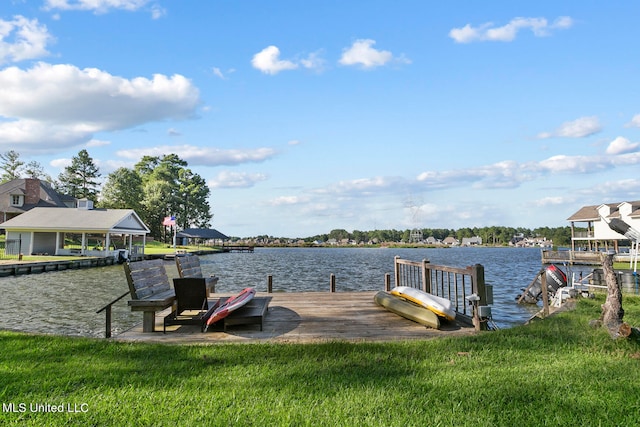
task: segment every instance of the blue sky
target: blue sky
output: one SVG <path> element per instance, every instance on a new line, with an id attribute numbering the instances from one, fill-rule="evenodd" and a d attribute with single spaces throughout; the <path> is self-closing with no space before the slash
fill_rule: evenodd
<path id="1" fill-rule="evenodd" d="M 87 149 L 104 177 L 120 166 L 132 167 L 143 155 L 179 154 L 211 187 L 212 227 L 232 236 L 268 235 L 302 237 L 325 233 L 335 228 L 355 230 L 500 226 L 529 227 L 569 225 L 565 219 L 584 205 L 640 200 L 640 57 L 637 52 L 639 2 L 543 1 L 520 2 L 334 1 L 4 0 L 0 6 L 0 152 L 16 150 L 24 161 L 37 160 L 55 178 L 81 149 Z"/>

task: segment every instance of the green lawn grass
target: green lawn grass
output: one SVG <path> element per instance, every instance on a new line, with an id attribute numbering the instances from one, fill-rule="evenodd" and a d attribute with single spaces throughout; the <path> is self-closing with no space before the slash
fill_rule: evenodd
<path id="1" fill-rule="evenodd" d="M 531 426 L 547 425 L 594 426 L 631 426 L 640 424 L 640 342 L 624 339 L 612 340 L 605 330 L 588 327 L 589 320 L 599 317 L 602 298 L 581 300 L 577 309 L 523 326 L 471 336 L 420 341 L 386 343 L 250 344 L 184 345 L 149 344 L 0 332 L 0 401 L 4 408 L 0 416 L 1 425 L 193 426 L 197 425 L 226 426 Z M 634 326 L 640 324 L 640 297 L 624 297 L 625 319 Z M 64 413 L 31 411 L 37 404 L 63 405 Z"/>

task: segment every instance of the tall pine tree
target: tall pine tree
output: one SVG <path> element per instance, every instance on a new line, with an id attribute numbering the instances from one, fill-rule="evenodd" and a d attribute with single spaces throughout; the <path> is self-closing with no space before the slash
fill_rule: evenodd
<path id="1" fill-rule="evenodd" d="M 82 149 L 77 156 L 73 156 L 71 165 L 66 167 L 64 171 L 59 175 L 56 189 L 60 192 L 79 199 L 86 198 L 97 202 L 98 189 L 99 185 L 98 179 L 100 176 L 99 169 L 95 164 L 86 149 Z"/>
<path id="2" fill-rule="evenodd" d="M 2 161 L 0 168 L 3 172 L 0 178 L 0 183 L 8 182 L 21 177 L 21 172 L 24 162 L 20 160 L 20 154 L 14 151 L 15 150 L 11 150 L 5 153 L 0 154 L 0 158 Z"/>

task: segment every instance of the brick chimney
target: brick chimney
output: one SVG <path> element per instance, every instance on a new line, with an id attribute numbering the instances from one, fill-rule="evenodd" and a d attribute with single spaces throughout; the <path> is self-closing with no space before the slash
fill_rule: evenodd
<path id="1" fill-rule="evenodd" d="M 25 178 L 25 197 L 24 204 L 37 204 L 40 199 L 40 191 L 41 189 L 40 180 L 36 178 Z"/>

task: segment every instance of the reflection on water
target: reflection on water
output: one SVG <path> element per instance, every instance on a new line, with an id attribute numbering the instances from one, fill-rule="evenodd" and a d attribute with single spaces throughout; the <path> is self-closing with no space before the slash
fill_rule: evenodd
<path id="1" fill-rule="evenodd" d="M 201 262 L 204 275 L 215 274 L 221 278 L 216 288 L 220 292 L 235 292 L 252 285 L 262 292 L 266 291 L 267 275 L 273 275 L 273 292 L 329 291 L 330 274 L 335 274 L 337 291 L 373 291 L 383 289 L 385 272 L 393 275 L 393 258 L 397 255 L 403 258 L 419 261 L 425 258 L 435 264 L 462 267 L 481 263 L 485 268 L 485 281 L 494 286 L 494 304 L 492 310 L 494 319 L 501 328 L 521 324 L 535 311 L 535 307 L 515 304 L 515 296 L 528 285 L 540 268 L 540 250 L 533 248 L 458 248 L 424 249 L 300 248 L 258 248 L 252 253 L 230 253 L 201 256 Z M 104 336 L 105 313 L 96 314 L 97 310 L 128 290 L 122 265 L 0 278 L 0 328 L 26 331 L 97 337 Z M 130 313 L 126 297 L 113 306 L 112 322 L 115 334 L 141 322 L 142 313 Z M 177 276 L 173 262 L 167 262 L 169 277 Z"/>
<path id="2" fill-rule="evenodd" d="M 0 278 L 0 328 L 34 332 L 53 333 L 82 336 L 104 336 L 105 313 L 96 314 L 96 311 L 126 291 L 128 288 L 122 265 L 51 272 L 30 275 L 12 276 Z M 132 317 L 124 299 L 113 307 L 112 316 L 115 333 L 132 326 L 141 320 Z"/>

